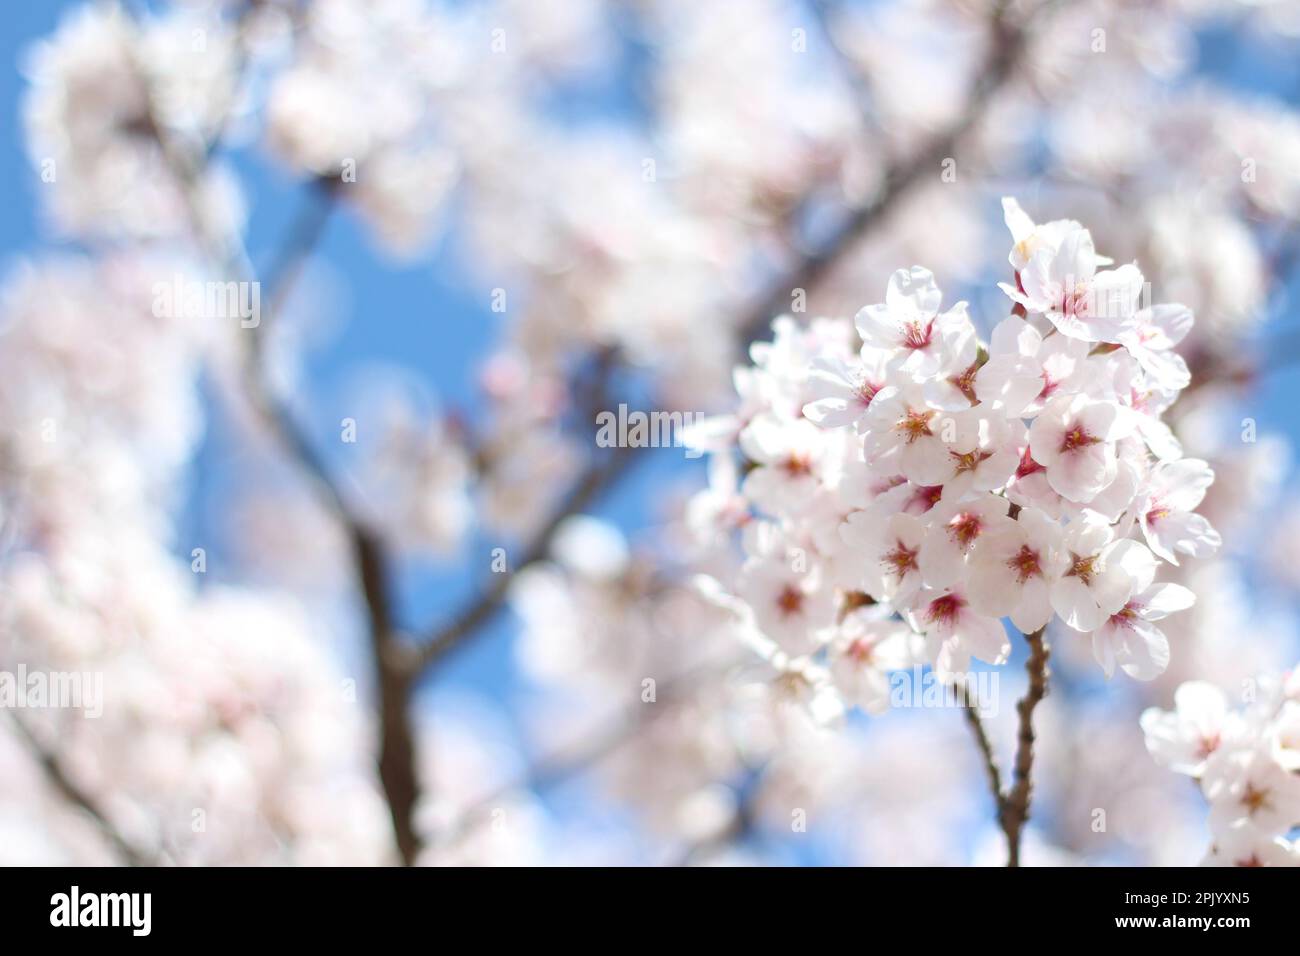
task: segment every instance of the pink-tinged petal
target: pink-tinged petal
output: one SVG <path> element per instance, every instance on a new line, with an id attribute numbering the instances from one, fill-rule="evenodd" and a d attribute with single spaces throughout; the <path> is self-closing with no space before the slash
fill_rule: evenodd
<path id="1" fill-rule="evenodd" d="M 1174 303 L 1154 305 L 1150 310 L 1143 310 L 1150 313 L 1150 323 L 1157 334 L 1147 339 L 1147 346 L 1153 349 L 1168 349 L 1179 344 L 1192 328 L 1194 324 L 1194 318 L 1190 309 L 1183 305 Z"/>
<path id="2" fill-rule="evenodd" d="M 1006 631 L 999 619 L 971 613 L 964 616 L 961 626 L 961 632 L 970 651 L 975 656 L 991 664 L 998 665 L 1004 663 L 1010 654 L 1010 645 Z"/>
<path id="3" fill-rule="evenodd" d="M 1055 308 L 1060 301 L 1064 291 L 1059 281 L 1053 274 L 1054 256 L 1052 250 L 1041 249 L 1034 253 L 1020 274 L 1020 281 L 1023 288 L 1023 295 L 1011 295 L 1029 310 L 1036 312 L 1046 312 Z"/>
<path id="4" fill-rule="evenodd" d="M 886 304 L 896 317 L 918 317 L 929 318 L 936 314 L 942 300 L 942 295 L 935 282 L 933 274 L 929 270 L 919 266 L 913 266 L 910 270 L 898 269 L 891 275 L 886 292 Z"/>
<path id="5" fill-rule="evenodd" d="M 1014 301 L 1020 305 L 1031 311 L 1040 311 L 1035 305 L 1035 301 L 1031 299 L 1021 290 L 1004 282 L 998 282 L 998 288 Z"/>
<path id="6" fill-rule="evenodd" d="M 1113 446 L 1104 442 L 1084 448 L 1078 448 L 1059 456 L 1055 464 L 1048 468 L 1047 479 L 1053 490 L 1071 501 L 1081 504 L 1086 504 L 1115 479 L 1117 468 L 1117 463 Z"/>
<path id="7" fill-rule="evenodd" d="M 1163 461 L 1178 460 L 1183 453 L 1181 444 L 1167 424 L 1146 414 L 1134 413 L 1132 417 L 1138 434 L 1155 456 Z"/>
<path id="8" fill-rule="evenodd" d="M 1064 577 L 1053 584 L 1050 593 L 1051 603 L 1058 616 L 1069 626 L 1075 630 L 1085 632 L 1096 630 L 1103 623 L 1104 618 L 1088 586 L 1076 577 Z"/>
<path id="9" fill-rule="evenodd" d="M 1088 230 L 1080 228 L 1068 231 L 1062 239 L 1055 255 L 1054 270 L 1055 277 L 1068 285 L 1086 282 L 1092 279 L 1096 271 L 1096 255 L 1093 240 Z"/>
<path id="10" fill-rule="evenodd" d="M 897 344 L 898 323 L 892 316 L 888 306 L 881 304 L 865 306 L 855 316 L 855 327 L 864 343 L 874 346 L 892 348 Z"/>
<path id="11" fill-rule="evenodd" d="M 1130 539 L 1123 539 L 1110 546 L 1102 555 L 1102 563 L 1105 568 L 1117 570 L 1128 583 L 1130 593 L 1140 592 L 1149 587 L 1154 579 L 1157 563 L 1148 548 L 1136 540 Z"/>
<path id="12" fill-rule="evenodd" d="M 899 471 L 912 482 L 922 485 L 940 485 L 951 475 L 949 455 L 944 444 L 931 436 L 903 446 L 899 456 Z"/>
<path id="13" fill-rule="evenodd" d="M 1115 342 L 1125 330 L 1133 327 L 1136 308 L 1145 282 L 1141 272 L 1133 264 L 1127 264 L 1115 269 L 1099 273 L 1093 278 L 1090 291 L 1091 311 L 1086 321 L 1097 331 L 1100 341 Z"/>
<path id="14" fill-rule="evenodd" d="M 1013 624 L 1024 633 L 1031 633 L 1045 626 L 1051 619 L 1054 612 L 1050 598 L 1050 588 L 1047 582 L 1041 578 L 1028 581 L 1022 590 L 1020 602 L 1012 611 L 1010 615 Z"/>
<path id="15" fill-rule="evenodd" d="M 1150 621 L 1161 620 L 1169 614 L 1188 609 L 1194 605 L 1196 598 L 1194 593 L 1184 586 L 1172 583 L 1158 583 L 1149 587 L 1138 595 L 1134 602 L 1138 607 L 1138 612 L 1141 617 Z"/>
<path id="16" fill-rule="evenodd" d="M 1042 334 L 1022 318 L 1011 316 L 1000 321 L 990 334 L 990 355 L 1011 354 L 1025 356 L 1035 356 L 1043 340 Z"/>
<path id="17" fill-rule="evenodd" d="M 1129 622 L 1129 626 L 1115 628 L 1114 647 L 1115 660 L 1128 675 L 1136 680 L 1149 681 L 1155 679 L 1167 669 L 1170 659 L 1170 647 L 1166 635 L 1159 629 L 1146 621 L 1137 620 Z"/>
<path id="18" fill-rule="evenodd" d="M 1117 441 L 1131 433 L 1133 425 L 1127 414 L 1128 410 L 1112 402 L 1077 402 L 1076 423 L 1083 427 L 1088 435 L 1109 442 Z"/>
<path id="19" fill-rule="evenodd" d="M 1003 197 L 1001 201 L 1004 214 L 1004 221 L 1012 237 L 1014 243 L 1019 244 L 1032 235 L 1035 230 L 1035 223 L 1022 208 L 1014 197 Z"/>
<path id="20" fill-rule="evenodd" d="M 1176 510 L 1189 511 L 1194 510 L 1202 501 L 1207 490 L 1214 482 L 1215 475 L 1208 463 L 1200 459 L 1188 458 L 1160 466 L 1159 476 L 1163 489 L 1160 498 Z"/>
<path id="21" fill-rule="evenodd" d="M 1019 354 L 1004 353 L 994 355 L 976 373 L 974 389 L 976 396 L 981 402 L 1002 407 L 1008 416 L 1018 416 L 1038 397 L 1043 388 L 1042 371 L 1036 360 Z"/>
<path id="22" fill-rule="evenodd" d="M 855 423 L 863 413 L 863 407 L 845 398 L 831 398 L 827 397 L 807 404 L 802 409 L 803 416 L 820 427 L 831 428 L 847 427 Z"/>
<path id="23" fill-rule="evenodd" d="M 1181 552 L 1197 558 L 1207 557 L 1215 553 L 1222 543 L 1221 536 L 1204 516 L 1191 512 L 1170 512 L 1162 514 L 1147 515 L 1144 524 L 1144 530 L 1153 550 L 1172 564 L 1180 564 L 1175 552 Z"/>
<path id="24" fill-rule="evenodd" d="M 935 528 L 928 534 L 920 552 L 919 561 L 923 578 L 926 584 L 932 587 L 942 589 L 956 582 L 961 576 L 965 566 L 965 555 L 941 528 Z"/>
<path id="25" fill-rule="evenodd" d="M 1130 345 L 1130 352 L 1144 369 L 1161 388 L 1177 391 L 1187 387 L 1191 380 L 1190 370 L 1182 356 L 1172 351 L 1154 351 L 1149 348 Z M 1125 343 L 1129 345 L 1129 337 L 1125 336 Z"/>
<path id="26" fill-rule="evenodd" d="M 1094 657 L 1108 679 L 1113 676 L 1116 662 L 1115 647 L 1115 628 L 1107 625 L 1099 629 L 1094 630 L 1092 634 L 1092 646 Z"/>

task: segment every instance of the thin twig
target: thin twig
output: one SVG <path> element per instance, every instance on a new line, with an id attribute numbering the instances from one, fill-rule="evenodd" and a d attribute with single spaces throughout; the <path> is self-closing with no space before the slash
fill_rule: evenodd
<path id="1" fill-rule="evenodd" d="M 517 559 L 504 571 L 494 572 L 486 587 L 446 624 L 425 640 L 412 661 L 412 669 L 417 673 L 444 657 L 473 635 L 501 611 L 510 586 L 519 572 L 546 557 L 555 534 L 566 519 L 590 507 L 631 463 L 633 448 L 616 446 L 603 452 L 594 452 L 590 462 L 567 493 L 554 508 Z M 585 421 L 593 421 L 597 413 L 610 405 L 609 389 L 617 358 L 616 350 L 604 347 L 592 357 L 589 387 L 579 406 Z"/>
<path id="2" fill-rule="evenodd" d="M 713 833 L 686 846 L 672 866 L 677 867 L 690 867 L 732 845 L 748 838 L 755 830 L 755 817 L 753 803 L 754 794 L 759 789 L 757 785 L 752 784 L 739 794 L 728 820 Z"/>
<path id="3" fill-rule="evenodd" d="M 433 665 L 470 638 L 504 608 L 504 600 L 513 581 L 521 571 L 546 557 L 556 533 L 566 519 L 585 510 L 613 486 L 619 477 L 626 473 L 633 462 L 635 448 L 614 447 L 599 457 L 588 467 L 553 511 L 525 549 L 506 571 L 494 573 L 487 587 L 447 624 L 421 646 L 414 667 L 417 672 Z"/>
<path id="4" fill-rule="evenodd" d="M 1031 781 L 1035 736 L 1032 723 L 1034 710 L 1048 692 L 1050 650 L 1044 635 L 1045 627 L 1024 636 L 1031 650 L 1026 665 L 1029 683 L 1025 696 L 1017 703 L 1019 726 L 1014 767 L 1014 780 L 1001 809 L 999 819 L 1008 841 L 1008 867 L 1020 866 L 1021 839 L 1024 826 L 1029 817 L 1032 792 Z"/>
<path id="5" fill-rule="evenodd" d="M 726 660 L 659 683 L 654 703 L 642 702 L 629 709 L 607 729 L 580 743 L 539 759 L 518 777 L 495 789 L 458 815 L 434 840 L 435 848 L 453 845 L 471 831 L 474 825 L 490 815 L 510 794 L 525 790 L 541 792 L 590 770 L 630 742 L 702 685 L 732 669 L 739 661 Z"/>
<path id="6" fill-rule="evenodd" d="M 998 15 L 993 22 L 994 40 L 991 53 L 962 112 L 963 117 L 919 154 L 891 165 L 874 200 L 854 210 L 831 239 L 818 250 L 799 256 L 780 279 L 748 309 L 738 324 L 742 347 L 764 336 L 773 315 L 783 312 L 793 289 L 814 286 L 853 244 L 869 233 L 926 172 L 936 172 L 939 161 L 963 142 L 967 132 L 977 123 L 993 93 L 1008 81 L 1023 54 L 1028 19 L 1015 26 Z M 498 573 L 482 591 L 425 641 L 415 665 L 418 670 L 427 669 L 475 634 L 477 629 L 495 616 L 515 574 L 547 554 L 554 534 L 565 518 L 609 490 L 613 483 L 627 474 L 639 448 L 617 449 L 618 455 L 593 460 L 559 508 L 542 527 L 509 572 Z"/>
<path id="7" fill-rule="evenodd" d="M 380 698 L 381 735 L 378 771 L 392 819 L 397 847 L 404 863 L 411 864 L 420 851 L 414 824 L 414 808 L 419 793 L 409 709 L 411 684 L 393 626 L 386 554 L 376 532 L 356 513 L 286 403 L 267 382 L 263 364 L 261 328 L 253 328 L 247 340 L 243 379 L 249 401 L 309 482 L 315 494 L 345 532 L 349 540 L 360 592 L 364 600 Z M 193 153 L 170 137 L 157 112 L 155 92 L 143 64 L 136 65 L 148 91 L 149 123 L 165 160 L 181 191 L 195 237 L 220 276 L 229 281 L 259 282 L 240 235 L 219 229 L 207 214 L 201 198 L 202 176 L 215 145 L 210 143 Z M 323 230 L 337 191 L 316 182 L 312 203 L 292 226 L 289 238 L 280 248 L 271 270 L 270 313 L 282 306 Z"/>
<path id="8" fill-rule="evenodd" d="M 881 185 L 872 200 L 852 210 L 827 244 L 798 258 L 786 275 L 758 300 L 739 326 L 742 345 L 765 335 L 773 316 L 787 310 L 795 289 L 809 289 L 825 277 L 847 249 L 865 237 L 869 230 L 889 214 L 924 176 L 940 174 L 940 163 L 956 154 L 981 119 L 992 96 L 1006 84 L 1023 58 L 1031 15 L 1016 24 L 999 11 L 990 22 L 993 33 L 990 53 L 978 72 L 978 77 L 955 123 L 917 152 L 890 163 L 887 167 Z M 1046 10 L 1052 4 L 1044 4 L 1039 10 Z"/>
<path id="9" fill-rule="evenodd" d="M 987 730 L 978 711 L 978 702 L 972 699 L 960 685 L 956 685 L 961 703 L 964 717 L 975 739 L 984 761 L 985 768 L 998 817 L 1002 817 L 1006 798 L 1003 793 L 1001 775 Z"/>
<path id="10" fill-rule="evenodd" d="M 157 862 L 153 857 L 135 848 L 118 830 L 92 796 L 71 780 L 64 771 L 55 753 L 45 747 L 20 717 L 16 709 L 9 709 L 9 715 L 18 732 L 35 759 L 40 765 L 51 785 L 69 802 L 85 812 L 127 865 L 135 867 L 155 866 Z"/>

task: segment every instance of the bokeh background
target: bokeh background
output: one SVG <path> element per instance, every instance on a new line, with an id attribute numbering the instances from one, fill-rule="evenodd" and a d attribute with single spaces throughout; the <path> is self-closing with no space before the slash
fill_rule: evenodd
<path id="1" fill-rule="evenodd" d="M 1190 864 L 1205 850 L 1204 805 L 1194 789 L 1148 760 L 1136 716 L 1192 676 L 1224 684 L 1295 664 L 1300 521 L 1291 451 L 1299 437 L 1300 3 L 1199 0 L 1058 3 L 555 0 L 91 4 L 14 4 L 0 25 L 0 243 L 7 275 L 0 343 L 5 542 L 0 666 L 104 673 L 105 716 L 23 710 L 0 722 L 0 858 L 7 863 L 610 863 L 998 863 L 1001 848 L 976 753 L 952 709 L 903 710 L 824 732 L 784 728 L 743 652 L 681 583 L 701 562 L 682 521 L 685 500 L 705 482 L 705 464 L 669 447 L 624 455 L 593 447 L 592 411 L 618 406 L 716 413 L 735 404 L 729 377 L 755 326 L 789 308 L 792 278 L 809 278 L 808 314 L 846 316 L 881 297 L 889 270 L 917 262 L 934 270 L 948 299 L 968 298 L 983 330 L 1005 315 L 1006 249 L 999 197 L 1014 194 L 1035 219 L 1077 217 L 1117 261 L 1137 257 L 1158 295 L 1193 306 L 1199 325 L 1185 352 L 1198 380 L 1175 427 L 1220 472 L 1213 512 L 1227 546 L 1198 581 L 1201 607 L 1176 638 L 1172 671 L 1153 686 L 1101 679 L 1083 650 L 1057 647 L 1027 862 Z M 158 136 L 130 112 L 132 69 L 165 93 L 161 138 L 199 163 L 214 235 L 240 237 L 270 319 L 252 332 L 217 316 L 161 331 L 147 290 L 177 274 L 219 277 Z M 377 631 L 338 512 L 310 473 L 314 463 L 383 547 L 392 626 Z M 408 657 L 498 584 L 495 548 L 505 549 L 512 588 L 404 685 L 376 663 L 377 646 Z M 394 839 L 389 805 L 402 780 L 375 769 L 395 723 L 411 731 L 416 846 Z M 310 449 L 305 456 L 266 424 L 242 369 L 247 362 Z M 1022 658 L 1000 670 L 998 745 L 1009 753 Z M 33 452 L 33 434 L 51 416 L 74 438 Z M 644 706 L 646 677 L 674 691 Z M 111 52 L 123 42 L 139 50 L 133 67 Z M 1096 807 L 1109 811 L 1106 833 L 1090 827 Z M 886 194 L 889 208 L 853 220 Z"/>

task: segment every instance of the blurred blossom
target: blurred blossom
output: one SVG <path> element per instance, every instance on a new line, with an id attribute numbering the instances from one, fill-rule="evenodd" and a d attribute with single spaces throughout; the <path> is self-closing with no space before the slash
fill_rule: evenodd
<path id="1" fill-rule="evenodd" d="M 1295 310 L 1300 144 L 1294 69 L 1300 17 L 1289 0 L 803 2 L 799 0 L 483 0 L 181 0 L 144 4 L 70 2 L 22 55 L 21 130 L 40 230 L 0 279 L 0 669 L 99 676 L 102 714 L 52 704 L 0 713 L 0 863 L 322 865 L 768 864 L 981 865 L 1005 862 L 1007 836 L 968 725 L 980 725 L 1009 786 L 1020 699 L 1038 691 L 1020 663 L 1039 638 L 1051 645 L 1050 694 L 1036 710 L 1032 802 L 1021 861 L 1028 865 L 1298 864 L 1300 743 L 1295 482 L 1285 421 L 1294 356 L 1272 320 Z M 597 416 L 621 407 L 685 415 L 680 448 L 596 437 Z"/>

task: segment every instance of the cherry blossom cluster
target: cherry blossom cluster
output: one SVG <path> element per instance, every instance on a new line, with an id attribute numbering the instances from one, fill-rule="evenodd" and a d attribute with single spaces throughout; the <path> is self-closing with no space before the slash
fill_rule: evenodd
<path id="1" fill-rule="evenodd" d="M 329 624 L 288 591 L 220 574 L 220 545 L 205 538 L 176 555 L 175 491 L 180 473 L 200 442 L 204 420 L 195 387 L 201 360 L 220 368 L 223 344 L 210 317 L 154 316 L 150 309 L 154 279 L 185 266 L 184 260 L 123 253 L 95 258 L 49 256 L 16 266 L 0 286 L 0 442 L 6 463 L 0 477 L 0 671 L 101 674 L 106 695 L 103 716 L 90 720 L 64 708 L 31 708 L 5 717 L 0 759 L 0 839 L 8 862 L 105 864 L 115 860 L 62 800 L 45 798 L 41 770 L 8 726 L 11 715 L 57 755 L 61 774 L 98 799 L 107 817 L 144 859 L 188 864 L 385 862 L 390 851 L 387 819 L 370 770 L 366 722 L 337 662 L 316 638 Z"/>
<path id="2" fill-rule="evenodd" d="M 1140 717 L 1149 752 L 1162 766 L 1196 779 L 1210 806 L 1209 821 L 1212 843 L 1203 861 L 1206 865 L 1241 866 L 1300 866 L 1300 842 L 1287 837 L 1300 823 L 1300 669 L 1294 669 L 1282 678 L 1247 682 L 1242 706 L 1235 709 L 1221 687 L 1202 681 L 1185 682 L 1176 691 L 1174 711 L 1149 708 Z"/>
<path id="3" fill-rule="evenodd" d="M 774 324 L 774 340 L 752 348 L 753 365 L 735 373 L 741 406 L 735 414 L 705 421 L 692 438 L 717 457 L 710 486 L 693 504 L 694 527 L 706 538 L 741 528 L 745 560 L 724 599 L 788 660 L 810 659 L 809 681 L 829 680 L 847 701 L 876 711 L 886 700 L 888 670 L 924 661 L 946 680 L 967 671 L 973 658 L 1000 665 L 1011 651 L 1003 617 L 1027 634 L 1054 622 L 1089 642 L 1096 660 L 1109 678 L 1117 667 L 1140 681 L 1162 674 L 1171 655 L 1160 621 L 1195 602 L 1188 587 L 1156 580 L 1161 565 L 1212 554 L 1220 536 L 1195 510 L 1215 476 L 1205 461 L 1187 457 L 1161 415 L 1190 381 L 1187 366 L 1174 349 L 1194 321 L 1183 305 L 1144 305 L 1144 278 L 1135 264 L 1114 265 L 1096 253 L 1089 230 L 1069 219 L 1036 225 L 1013 199 L 1003 208 L 1012 237 L 1012 281 L 1002 286 L 1013 308 L 982 343 L 964 302 L 946 305 L 932 273 L 918 266 L 892 274 L 882 302 L 862 308 L 852 324 L 823 318 L 803 327 L 787 316 Z M 743 481 L 733 465 L 733 446 L 743 460 Z M 824 647 L 829 675 L 816 670 Z"/>
<path id="4" fill-rule="evenodd" d="M 1000 5 L 965 0 L 827 4 L 820 27 L 792 0 L 178 0 L 169 4 L 80 3 L 23 56 L 23 123 L 32 189 L 44 223 L 86 255 L 34 253 L 0 288 L 0 665 L 102 672 L 111 693 L 103 720 L 31 714 L 31 730 L 131 843 L 170 862 L 366 862 L 394 859 L 375 774 L 365 680 L 358 689 L 350 643 L 366 648 L 349 539 L 302 486 L 239 399 L 244 330 L 150 310 L 150 287 L 177 274 L 212 280 L 200 232 L 236 245 L 266 186 L 242 176 L 257 151 L 390 259 L 428 258 L 440 271 L 452 252 L 466 301 L 490 302 L 499 335 L 466 408 L 402 361 L 385 361 L 335 405 L 297 352 L 329 345 L 317 303 L 286 299 L 262 346 L 298 417 L 405 578 L 431 554 L 479 567 L 486 537 L 529 544 L 581 477 L 589 356 L 615 355 L 619 388 L 647 386 L 660 408 L 716 408 L 756 304 L 812 248 L 822 226 L 853 218 L 936 134 L 966 123 L 955 149 L 960 181 L 924 175 L 827 260 L 810 289 L 814 314 L 849 315 L 901 263 L 926 262 L 950 293 L 1004 270 L 1002 250 L 987 240 L 988 184 L 1032 189 L 1061 214 L 1085 220 L 1116 262 L 1141 261 L 1143 277 L 1186 310 L 1124 300 L 1143 283 L 1135 268 L 1103 262 L 1073 221 L 1037 225 L 1009 206 L 1011 318 L 977 308 L 980 326 L 909 269 L 891 283 L 883 303 L 849 322 L 782 320 L 736 377 L 743 406 L 699 439 L 714 451 L 709 488 L 689 501 L 702 593 L 684 588 L 674 500 L 658 545 L 575 516 L 553 535 L 546 560 L 515 566 L 516 668 L 528 684 L 502 721 L 455 681 L 411 706 L 421 779 L 422 862 L 627 862 L 647 851 L 571 825 L 532 792 L 525 765 L 629 727 L 598 770 L 605 791 L 653 832 L 656 862 L 693 860 L 676 841 L 757 855 L 736 821 L 789 830 L 791 808 L 850 821 L 843 843 L 870 863 L 966 862 L 979 768 L 951 714 L 832 732 L 805 719 L 888 705 L 891 669 L 930 664 L 949 675 L 1008 653 L 1002 617 L 1027 631 L 1056 618 L 1061 670 L 1100 660 L 1152 679 L 1091 712 L 1063 693 L 1046 698 L 1036 713 L 1035 828 L 1026 834 L 1026 860 L 1185 862 L 1201 821 L 1179 798 L 1186 784 L 1136 753 L 1138 709 L 1212 674 L 1220 686 L 1294 660 L 1294 632 L 1247 573 L 1247 523 L 1265 512 L 1276 536 L 1272 573 L 1297 568 L 1294 526 L 1275 513 L 1286 464 L 1276 436 L 1242 439 L 1222 412 L 1254 370 L 1244 342 L 1265 318 L 1300 213 L 1300 115 L 1209 76 L 1196 64 L 1197 35 L 1233 25 L 1279 44 L 1300 36 L 1296 5 L 1245 0 L 1111 1 L 1007 7 L 1007 20 L 1029 29 L 1027 48 L 983 109 L 967 110 Z M 108 862 L 116 857 L 52 793 L 31 748 L 0 719 L 0 855 L 6 862 Z M 1281 860 L 1281 830 L 1216 823 L 1215 858 Z M 587 91 L 634 86 L 641 107 L 594 121 Z M 295 284 L 309 299 L 344 264 L 329 251 Z M 187 517 L 200 506 L 225 518 L 217 541 Z M 228 434 L 239 441 L 231 477 L 213 477 Z M 769 659 L 735 668 L 738 632 Z M 1092 829 L 1093 807 L 1143 826 Z M 256 262 L 272 262 L 275 236 L 249 236 Z M 361 422 L 359 443 L 337 440 L 338 419 Z M 459 346 L 460 313 L 437 346 Z M 207 837 L 192 827 L 192 808 L 206 809 Z"/>

